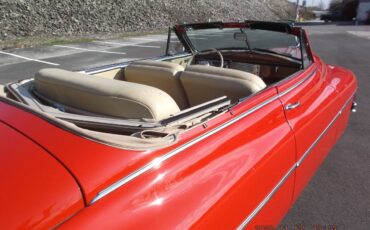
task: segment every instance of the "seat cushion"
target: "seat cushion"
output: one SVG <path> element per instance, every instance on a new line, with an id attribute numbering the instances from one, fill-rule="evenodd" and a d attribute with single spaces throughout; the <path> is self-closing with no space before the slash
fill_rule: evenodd
<path id="1" fill-rule="evenodd" d="M 242 71 L 230 69 L 225 69 L 217 67 L 195 65 L 187 67 L 180 77 L 181 82 L 184 88 L 191 107 L 219 97 L 226 96 L 234 102 L 241 98 L 246 97 L 261 90 L 266 87 L 266 84 L 257 76 L 253 74 Z"/>
<path id="2" fill-rule="evenodd" d="M 175 63 L 166 62 L 162 61 L 140 61 L 131 63 L 125 68 L 124 75 L 126 81 L 131 82 L 148 85 L 162 90 L 169 94 L 176 102 L 180 108 L 180 109 L 184 109 L 188 107 L 188 103 L 182 86 L 179 79 L 179 75 L 184 69 L 183 67 Z"/>
<path id="3" fill-rule="evenodd" d="M 43 69 L 36 73 L 35 78 L 35 88 L 38 93 L 47 98 L 63 105 L 93 113 L 110 116 L 130 119 L 145 118 L 160 120 L 180 111 L 174 100 L 166 93 L 156 88 L 144 85 L 133 83 L 102 78 L 92 76 L 68 71 L 60 69 Z"/>

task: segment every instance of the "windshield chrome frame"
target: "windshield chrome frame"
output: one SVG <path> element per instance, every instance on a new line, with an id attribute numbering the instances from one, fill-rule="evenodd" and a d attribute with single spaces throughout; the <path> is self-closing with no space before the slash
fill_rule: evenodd
<path id="1" fill-rule="evenodd" d="M 304 68 L 302 53 L 302 37 L 305 36 L 304 30 L 300 27 L 294 26 L 294 23 L 288 22 L 278 22 L 256 21 L 246 21 L 244 22 L 215 22 L 203 23 L 187 24 L 175 25 L 172 29 L 175 33 L 182 44 L 185 48 L 188 53 L 194 54 L 202 52 L 195 47 L 191 41 L 187 33 L 187 28 L 191 28 L 195 30 L 207 29 L 228 28 L 240 28 L 238 29 L 248 28 L 264 30 L 285 33 L 294 35 L 298 38 L 301 49 L 301 65 L 303 70 Z M 313 56 L 312 55 L 310 50 L 307 50 L 309 55 Z"/>

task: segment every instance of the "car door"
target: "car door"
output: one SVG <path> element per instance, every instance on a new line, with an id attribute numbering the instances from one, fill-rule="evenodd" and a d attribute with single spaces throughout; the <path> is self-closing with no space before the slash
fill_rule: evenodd
<path id="1" fill-rule="evenodd" d="M 322 71 L 313 60 L 310 54 L 308 42 L 302 42 L 303 45 L 302 50 L 306 68 L 277 87 L 281 102 L 282 102 L 287 120 L 294 133 L 296 142 L 296 160 L 297 164 L 294 196 L 293 201 L 295 201 L 323 160 L 335 142 L 335 129 L 331 127 L 332 122 L 338 112 L 334 104 L 337 94 L 334 88 L 328 84 L 324 75 L 322 75 Z"/>
<path id="2" fill-rule="evenodd" d="M 295 153 L 294 138 L 291 130 L 286 121 L 281 103 L 278 99 L 275 87 L 271 87 L 244 101 L 220 116 L 179 136 L 178 147 L 168 154 L 177 153 L 151 171 L 141 175 L 134 180 L 118 189 L 113 193 L 81 212 L 62 226 L 68 229 L 79 228 L 101 228 L 118 229 L 123 227 L 127 229 L 145 229 L 149 227 L 153 229 L 231 229 L 247 227 L 253 229 L 260 224 L 277 225 L 290 207 L 294 185 L 294 176 L 291 170 L 295 163 Z"/>
<path id="3" fill-rule="evenodd" d="M 221 154 L 219 159 L 224 158 L 222 167 L 206 174 L 223 175 L 225 181 L 220 188 L 232 185 L 228 182 L 237 179 L 237 183 L 233 185 L 203 217 L 194 225 L 195 229 L 233 229 L 238 225 L 238 229 L 254 229 L 261 225 L 276 226 L 290 208 L 294 185 L 294 173 L 292 169 L 295 159 L 294 136 L 285 119 L 283 108 L 277 98 L 276 89 L 271 87 L 237 106 L 231 110 L 232 118 L 240 120 L 214 136 L 200 148 L 207 149 L 213 154 Z M 235 171 L 237 176 L 230 176 L 228 180 L 226 175 Z M 215 180 L 209 177 L 210 182 Z M 225 209 L 230 211 L 225 213 Z"/>

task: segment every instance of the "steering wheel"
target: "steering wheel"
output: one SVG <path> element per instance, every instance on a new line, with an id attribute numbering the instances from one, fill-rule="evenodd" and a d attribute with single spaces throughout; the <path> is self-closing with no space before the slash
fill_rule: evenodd
<path id="1" fill-rule="evenodd" d="M 196 56 L 196 55 L 205 54 L 217 53 L 220 59 L 220 66 L 218 67 L 223 68 L 224 64 L 224 60 L 223 56 L 221 52 L 215 48 L 210 48 L 212 49 L 204 50 L 194 54 L 194 60 Z"/>

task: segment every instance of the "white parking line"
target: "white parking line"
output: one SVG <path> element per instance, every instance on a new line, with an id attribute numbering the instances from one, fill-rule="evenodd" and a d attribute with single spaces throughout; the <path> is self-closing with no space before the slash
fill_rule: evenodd
<path id="1" fill-rule="evenodd" d="M 161 48 L 160 46 L 144 45 L 139 44 L 125 43 L 114 42 L 100 41 L 95 41 L 93 42 L 100 43 L 111 44 L 115 45 L 124 46 L 132 46 L 139 47 L 154 48 Z"/>
<path id="2" fill-rule="evenodd" d="M 94 50 L 82 48 L 75 47 L 69 46 L 59 45 L 55 45 L 53 46 L 59 47 L 73 49 L 85 51 L 90 52 L 98 52 L 102 53 L 117 54 L 125 54 L 127 53 L 119 52 L 108 51 L 102 50 Z"/>
<path id="3" fill-rule="evenodd" d="M 12 56 L 23 59 L 31 61 L 38 62 L 51 65 L 57 66 L 60 64 L 44 61 L 36 59 L 34 59 L 18 55 L 6 52 L 0 51 L 1 54 L 3 54 Z"/>
<path id="4" fill-rule="evenodd" d="M 132 46 L 139 47 L 154 48 L 161 48 L 161 46 L 157 46 L 147 45 L 133 44 L 123 44 L 123 46 Z"/>
<path id="5" fill-rule="evenodd" d="M 328 35 L 335 34 L 339 34 L 339 32 L 333 31 L 308 31 L 308 33 L 307 31 L 308 35 L 314 35 L 312 34 L 317 35 Z"/>
<path id="6" fill-rule="evenodd" d="M 194 36 L 189 36 L 190 39 L 205 40 L 209 39 L 208 38 L 195 36 L 193 35 Z"/>
<path id="7" fill-rule="evenodd" d="M 159 38 L 158 39 L 152 38 L 144 38 L 136 37 L 134 38 L 129 38 L 131 39 L 140 40 L 147 41 L 151 41 L 164 42 L 168 40 L 164 38 L 163 39 Z"/>
<path id="8" fill-rule="evenodd" d="M 202 34 L 198 35 L 191 35 L 194 37 L 204 37 L 202 38 L 207 37 L 223 37 L 224 35 L 228 35 L 226 34 Z"/>
<path id="9" fill-rule="evenodd" d="M 354 35 L 358 37 L 367 38 L 365 39 L 370 39 L 370 31 L 347 31 L 347 33 Z"/>

